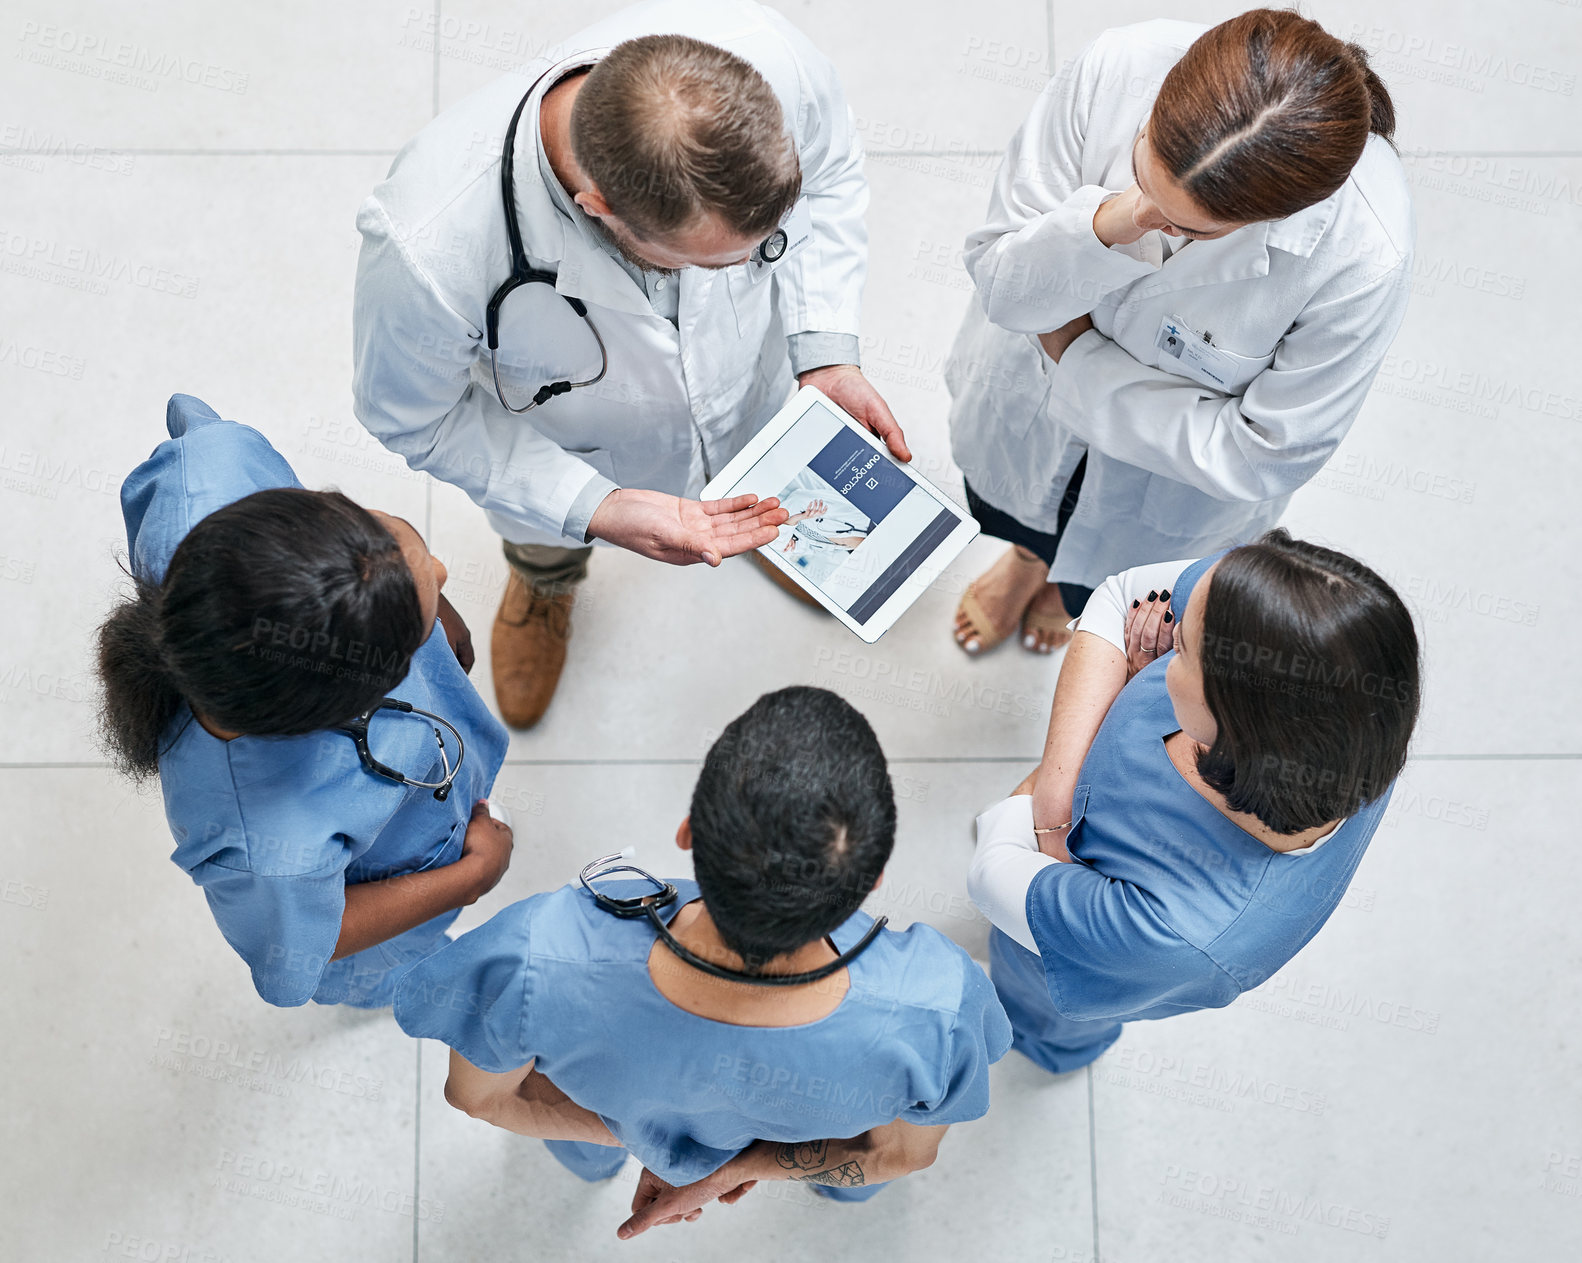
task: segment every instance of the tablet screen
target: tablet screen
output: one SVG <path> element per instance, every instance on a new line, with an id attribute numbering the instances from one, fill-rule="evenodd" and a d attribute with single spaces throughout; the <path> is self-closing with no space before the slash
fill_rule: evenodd
<path id="1" fill-rule="evenodd" d="M 963 520 L 905 474 L 879 446 L 851 428 L 824 405 L 815 403 L 751 468 L 738 484 L 766 497 L 774 494 L 791 516 L 774 542 L 760 550 L 776 554 L 859 624 L 866 622 L 956 529 Z"/>

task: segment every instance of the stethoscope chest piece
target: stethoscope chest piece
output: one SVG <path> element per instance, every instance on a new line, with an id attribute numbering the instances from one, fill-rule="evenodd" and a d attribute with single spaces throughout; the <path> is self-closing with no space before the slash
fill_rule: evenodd
<path id="1" fill-rule="evenodd" d="M 760 245 L 757 251 L 758 261 L 762 264 L 773 264 L 783 257 L 786 252 L 789 242 L 788 233 L 782 228 L 776 228 Z"/>

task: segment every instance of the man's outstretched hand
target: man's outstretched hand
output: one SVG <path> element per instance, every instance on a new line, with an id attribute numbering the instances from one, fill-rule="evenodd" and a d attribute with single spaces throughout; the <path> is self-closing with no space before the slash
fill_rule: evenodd
<path id="1" fill-rule="evenodd" d="M 723 559 L 773 542 L 789 515 L 775 497 L 761 501 L 749 494 L 716 501 L 689 500 L 655 491 L 621 488 L 608 494 L 591 517 L 588 534 L 657 560 L 683 566 L 701 561 L 717 567 Z"/>

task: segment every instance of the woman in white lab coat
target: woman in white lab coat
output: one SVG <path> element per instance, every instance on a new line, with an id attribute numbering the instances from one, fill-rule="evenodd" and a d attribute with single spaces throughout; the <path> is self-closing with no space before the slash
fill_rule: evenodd
<path id="1" fill-rule="evenodd" d="M 1392 145 L 1394 106 L 1362 52 L 1291 11 L 1253 10 L 1212 29 L 1167 19 L 1107 31 L 1054 77 L 1012 142 L 992 193 L 987 222 L 967 238 L 965 261 L 977 289 L 948 364 L 953 455 L 965 474 L 970 505 L 986 532 L 1014 545 L 969 587 L 956 614 L 956 641 L 969 653 L 982 653 L 1019 628 L 1026 649 L 1047 653 L 1070 637 L 1064 626 L 1103 577 L 1148 562 L 1209 553 L 1254 538 L 1276 523 L 1294 491 L 1321 470 L 1353 422 L 1405 311 L 1412 244 L 1411 210 L 1403 168 Z"/>

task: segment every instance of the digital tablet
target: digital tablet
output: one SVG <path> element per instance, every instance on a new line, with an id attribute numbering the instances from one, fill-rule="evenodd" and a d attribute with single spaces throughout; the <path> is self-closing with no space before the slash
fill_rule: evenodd
<path id="1" fill-rule="evenodd" d="M 791 400 L 703 490 L 705 499 L 723 498 L 750 493 L 764 499 L 776 496 L 791 516 L 774 542 L 757 550 L 867 643 L 875 642 L 979 532 L 977 521 L 924 478 L 890 456 L 880 440 L 816 388 L 806 386 Z"/>

